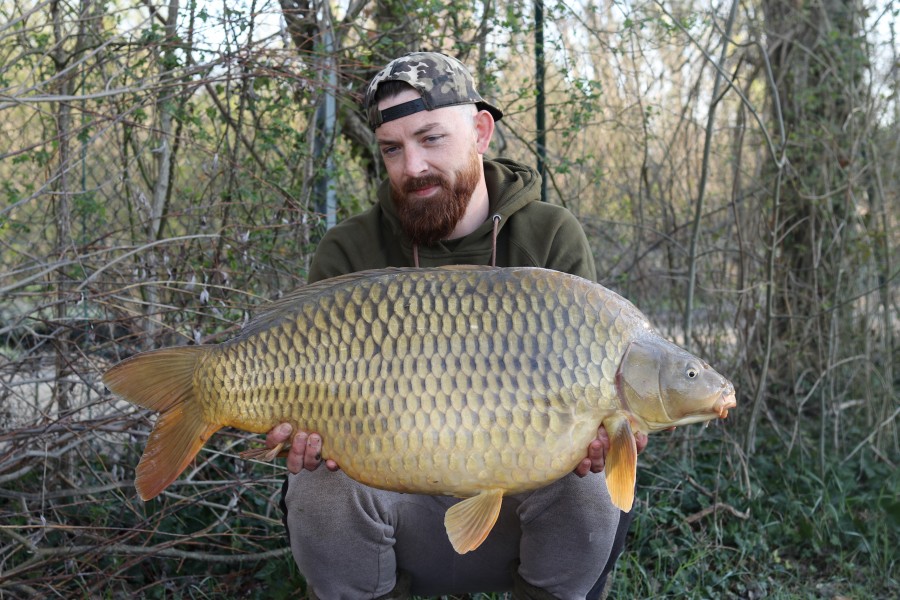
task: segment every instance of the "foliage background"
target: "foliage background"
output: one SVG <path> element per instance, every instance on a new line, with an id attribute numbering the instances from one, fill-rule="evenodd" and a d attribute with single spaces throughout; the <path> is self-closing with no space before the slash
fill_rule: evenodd
<path id="1" fill-rule="evenodd" d="M 505 110 L 492 153 L 536 164 L 535 3 L 402 0 L 189 2 L 140 0 L 0 1 L 0 597 L 282 597 L 306 589 L 286 550 L 277 505 L 283 468 L 238 460 L 248 436 L 232 431 L 218 435 L 189 471 L 158 499 L 144 504 L 135 497 L 132 474 L 153 418 L 109 397 L 98 380 L 105 367 L 137 351 L 172 344 L 221 342 L 234 334 L 260 303 L 303 284 L 309 257 L 328 222 L 329 197 L 337 220 L 370 206 L 382 169 L 357 104 L 364 84 L 386 61 L 407 50 L 426 48 L 452 52 L 471 66 L 482 92 Z M 636 523 L 614 579 L 616 597 L 858 598 L 897 597 L 898 496 L 897 370 L 898 102 L 897 9 L 892 2 L 770 0 L 726 3 L 585 1 L 544 4 L 549 199 L 577 213 L 592 241 L 601 281 L 630 298 L 669 336 L 703 356 L 736 382 L 740 405 L 726 423 L 656 436 L 641 459 Z"/>

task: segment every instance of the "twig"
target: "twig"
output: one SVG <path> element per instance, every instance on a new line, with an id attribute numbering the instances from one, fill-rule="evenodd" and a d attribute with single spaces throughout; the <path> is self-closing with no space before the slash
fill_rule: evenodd
<path id="1" fill-rule="evenodd" d="M 686 480 L 689 483 L 693 486 L 704 495 L 712 499 L 715 499 L 715 494 L 703 486 L 693 478 L 689 475 Z"/>
<path id="2" fill-rule="evenodd" d="M 218 554 L 202 552 L 190 552 L 168 547 L 152 547 L 117 544 L 110 545 L 87 545 L 46 548 L 39 548 L 34 551 L 34 557 L 25 563 L 16 568 L 0 573 L 0 584 L 37 567 L 47 558 L 66 558 L 90 555 L 99 553 L 107 555 L 134 555 L 184 559 L 224 564 L 232 564 L 248 562 L 257 562 L 285 556 L 291 551 L 288 547 L 258 553 L 238 554 Z"/>
<path id="3" fill-rule="evenodd" d="M 26 465 L 26 466 L 14 472 L 2 475 L 0 475 L 0 484 L 4 484 L 10 481 L 13 481 L 23 477 L 33 470 L 34 465 Z M 0 489 L 0 496 L 6 490 Z"/>
<path id="4" fill-rule="evenodd" d="M 62 547 L 39 548 L 34 552 L 41 557 L 65 557 L 100 553 L 108 555 L 116 554 L 149 555 L 170 558 L 176 558 L 228 564 L 240 563 L 250 561 L 260 561 L 284 556 L 290 552 L 290 548 L 286 547 L 263 552 L 244 554 L 237 553 L 231 554 L 221 554 L 180 550 L 176 548 L 151 546 L 140 546 L 120 544 L 110 545 L 86 545 Z"/>
<path id="5" fill-rule="evenodd" d="M 133 255 L 147 250 L 153 247 L 170 243 L 197 239 L 218 238 L 219 234 L 194 234 L 189 235 L 166 238 L 147 243 L 131 250 L 111 260 L 95 271 L 81 282 L 75 291 L 81 291 L 92 281 L 110 267 L 124 260 Z"/>
<path id="6" fill-rule="evenodd" d="M 873 429 L 871 433 L 856 446 L 841 463 L 842 466 L 854 456 L 861 448 L 872 440 L 880 430 L 895 420 L 900 412 L 900 408 L 897 408 L 891 416 Z"/>
<path id="7" fill-rule="evenodd" d="M 64 498 L 94 494 L 121 489 L 131 489 L 134 485 L 134 480 L 123 480 L 107 484 L 89 487 L 56 490 L 37 493 L 21 492 L 0 488 L 0 498 L 5 498 L 31 501 L 35 501 Z M 187 486 L 197 488 L 223 487 L 239 485 L 240 481 L 236 479 L 192 481 L 179 479 L 169 484 L 168 488 L 173 488 L 181 486 Z M 277 484 L 281 481 L 276 478 L 267 478 L 253 479 L 249 478 L 245 481 L 260 484 Z M 166 494 L 177 500 L 191 501 L 191 497 L 175 494 L 167 489 Z M 278 523 L 278 521 L 258 514 L 259 519 Z M 223 508 L 222 504 L 208 503 L 213 508 Z M 241 514 L 253 516 L 253 513 L 244 512 Z"/>
<path id="8" fill-rule="evenodd" d="M 691 230 L 688 261 L 688 287 L 686 295 L 684 314 L 684 339 L 687 350 L 691 349 L 694 303 L 697 274 L 697 253 L 701 229 L 700 225 L 704 209 L 707 182 L 709 178 L 710 158 L 714 128 L 716 110 L 724 94 L 720 95 L 720 86 L 725 75 L 721 65 L 725 64 L 729 42 L 738 4 L 737 0 L 733 0 L 722 38 L 720 58 L 716 70 L 712 93 L 713 100 L 710 105 L 708 113 L 704 142 L 700 177 L 694 214 Z"/>
<path id="9" fill-rule="evenodd" d="M 690 524 L 694 523 L 709 515 L 723 510 L 742 520 L 746 520 L 749 519 L 750 515 L 749 511 L 745 512 L 740 512 L 728 503 L 719 502 L 705 508 L 696 513 L 685 518 L 683 522 Z"/>

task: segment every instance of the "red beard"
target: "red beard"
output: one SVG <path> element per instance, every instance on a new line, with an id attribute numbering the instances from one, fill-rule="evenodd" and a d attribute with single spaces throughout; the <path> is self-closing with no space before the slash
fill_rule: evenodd
<path id="1" fill-rule="evenodd" d="M 480 179 L 480 155 L 473 151 L 467 165 L 455 173 L 456 184 L 452 186 L 442 175 L 436 174 L 407 180 L 403 185 L 402 190 L 391 184 L 391 195 L 402 227 L 413 243 L 427 246 L 448 238 L 465 213 L 473 193 Z M 412 198 L 411 192 L 431 186 L 437 186 L 441 188 L 432 198 Z"/>

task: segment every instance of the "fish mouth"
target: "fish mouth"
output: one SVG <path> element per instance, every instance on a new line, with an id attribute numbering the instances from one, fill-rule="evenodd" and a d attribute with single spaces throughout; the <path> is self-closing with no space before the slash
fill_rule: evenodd
<path id="1" fill-rule="evenodd" d="M 733 387 L 729 386 L 720 396 L 715 402 L 712 407 L 712 412 L 716 413 L 718 417 L 722 419 L 727 418 L 729 409 L 733 409 L 737 406 L 736 395 Z"/>
<path id="2" fill-rule="evenodd" d="M 656 431 L 670 429 L 676 426 L 682 426 L 697 423 L 704 423 L 705 428 L 709 426 L 710 422 L 716 418 L 724 419 L 727 418 L 729 411 L 737 406 L 736 395 L 732 385 L 728 385 L 722 389 L 718 396 L 712 404 L 693 412 L 682 415 L 680 418 L 672 419 L 665 422 L 646 421 L 651 431 Z"/>

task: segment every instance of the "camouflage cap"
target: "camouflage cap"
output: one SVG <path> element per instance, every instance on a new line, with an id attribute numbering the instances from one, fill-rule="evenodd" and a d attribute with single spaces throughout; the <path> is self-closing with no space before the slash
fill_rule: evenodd
<path id="1" fill-rule="evenodd" d="M 372 79 L 367 88 L 364 101 L 364 106 L 370 127 L 374 130 L 383 123 L 425 110 L 431 110 L 448 106 L 467 104 L 475 104 L 478 109 L 488 111 L 497 122 L 503 117 L 502 111 L 486 102 L 475 89 L 474 81 L 470 72 L 459 60 L 443 54 L 434 52 L 412 52 L 393 60 Z M 421 94 L 421 98 L 379 111 L 375 99 L 378 86 L 387 81 L 401 81 L 408 84 Z"/>

